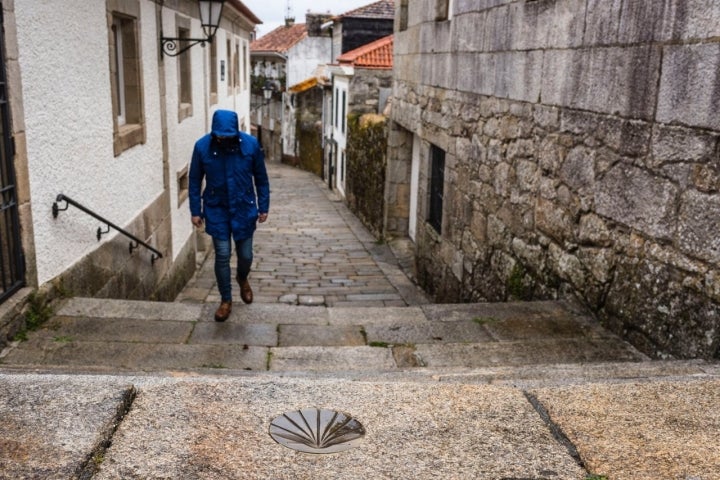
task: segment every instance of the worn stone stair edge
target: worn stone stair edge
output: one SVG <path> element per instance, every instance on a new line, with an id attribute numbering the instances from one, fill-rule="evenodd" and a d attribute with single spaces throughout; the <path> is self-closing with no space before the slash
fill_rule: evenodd
<path id="1" fill-rule="evenodd" d="M 184 369 L 145 371 L 119 371 L 114 367 L 85 366 L 80 368 L 54 365 L 4 365 L 0 367 L 0 379 L 4 375 L 24 375 L 57 376 L 69 375 L 91 377 L 193 379 L 223 379 L 231 382 L 233 378 L 276 379 L 313 379 L 338 381 L 396 383 L 418 383 L 502 384 L 521 388 L 541 385 L 570 385 L 600 383 L 623 383 L 665 381 L 686 381 L 716 379 L 720 378 L 720 362 L 709 362 L 702 360 L 669 360 L 665 361 L 616 362 L 585 364 L 548 364 L 544 365 L 471 368 L 464 367 L 448 368 L 405 368 L 388 371 L 304 371 L 300 370 L 286 371 L 253 371 L 224 368 Z M 614 373 L 619 368 L 630 372 L 622 375 Z"/>
<path id="2" fill-rule="evenodd" d="M 196 320 L 201 317 L 204 303 L 158 302 L 139 300 L 109 299 L 82 297 L 74 297 L 62 302 L 55 315 L 70 316 L 96 316 L 102 318 L 128 317 L 134 314 L 143 318 L 177 320 Z M 406 310 L 422 311 L 426 316 L 432 314 L 436 316 L 446 313 L 450 314 L 471 316 L 477 314 L 504 313 L 497 318 L 501 320 L 510 316 L 540 314 L 553 315 L 559 309 L 570 315 L 590 320 L 592 316 L 579 309 L 574 302 L 562 300 L 543 300 L 530 302 L 487 302 L 452 304 L 428 304 L 391 307 L 382 307 L 390 311 L 399 312 Z M 270 303 L 254 305 L 251 307 L 258 310 L 295 309 L 294 311 L 302 311 L 308 307 L 295 305 Z M 352 309 L 366 308 L 371 311 L 380 307 L 361 307 L 325 306 L 326 310 L 341 312 Z"/>

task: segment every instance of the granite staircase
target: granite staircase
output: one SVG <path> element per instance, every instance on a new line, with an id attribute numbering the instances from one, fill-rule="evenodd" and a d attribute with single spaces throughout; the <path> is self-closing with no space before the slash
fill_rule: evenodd
<path id="1" fill-rule="evenodd" d="M 720 425 L 720 367 L 701 361 L 652 361 L 569 303 L 549 302 L 378 307 L 336 307 L 271 304 L 237 305 L 227 323 L 213 322 L 213 305 L 196 303 L 169 303 L 73 298 L 62 304 L 47 323 L 1 352 L 0 371 L 0 478 L 166 479 L 493 479 L 497 480 L 712 479 L 719 469 L 717 429 Z M 326 455 L 302 453 L 275 442 L 271 425 L 289 416 L 322 411 L 352 416 L 363 429 L 350 450 Z"/>
<path id="2" fill-rule="evenodd" d="M 607 330 L 574 305 L 566 302 L 535 302 L 463 304 L 437 304 L 381 308 L 304 306 L 277 304 L 236 305 L 228 322 L 214 322 L 212 304 L 169 303 L 83 298 L 71 298 L 59 307 L 54 317 L 23 341 L 15 342 L 3 351 L 0 365 L 5 368 L 32 368 L 38 370 L 95 373 L 183 372 L 197 374 L 245 374 L 253 373 L 354 378 L 401 378 L 474 382 L 507 381 L 570 381 L 574 379 L 623 379 L 683 375 L 701 371 L 701 362 L 653 361 Z"/>

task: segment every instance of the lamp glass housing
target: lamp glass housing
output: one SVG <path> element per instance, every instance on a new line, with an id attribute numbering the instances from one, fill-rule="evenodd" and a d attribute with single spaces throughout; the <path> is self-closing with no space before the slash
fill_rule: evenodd
<path id="1" fill-rule="evenodd" d="M 275 89 L 275 88 L 271 80 L 267 79 L 266 79 L 262 88 L 263 92 L 264 99 L 266 100 L 270 100 Z"/>
<path id="2" fill-rule="evenodd" d="M 202 28 L 208 40 L 211 42 L 219 26 L 220 21 L 225 0 L 199 0 L 199 11 Z"/>

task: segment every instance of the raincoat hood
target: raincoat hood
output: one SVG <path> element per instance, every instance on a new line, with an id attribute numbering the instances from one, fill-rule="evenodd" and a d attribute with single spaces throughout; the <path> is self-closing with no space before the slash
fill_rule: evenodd
<path id="1" fill-rule="evenodd" d="M 226 110 L 218 110 L 213 113 L 212 128 L 211 132 L 213 136 L 226 137 L 239 136 L 238 117 L 234 111 Z"/>

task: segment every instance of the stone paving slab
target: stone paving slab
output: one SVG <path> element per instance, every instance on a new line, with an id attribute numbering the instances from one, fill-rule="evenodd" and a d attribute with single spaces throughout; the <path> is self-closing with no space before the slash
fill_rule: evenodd
<path id="1" fill-rule="evenodd" d="M 290 324 L 292 325 L 278 325 L 279 339 L 278 346 L 282 347 L 299 346 L 364 346 L 365 342 L 362 327 L 357 325 L 353 326 L 328 326 L 306 325 Z"/>
<path id="2" fill-rule="evenodd" d="M 531 392 L 547 411 L 552 421 L 557 424 L 574 445 L 589 471 L 606 475 L 611 479 L 655 480 L 662 479 L 705 480 L 717 479 L 720 471 L 720 379 L 705 381 L 657 382 L 648 383 L 596 384 L 568 387 L 539 389 Z"/>
<path id="3" fill-rule="evenodd" d="M 224 322 L 197 322 L 188 343 L 193 344 L 234 344 L 254 346 L 278 346 L 278 335 L 276 326 L 268 324 L 243 324 Z"/>
<path id="4" fill-rule="evenodd" d="M 460 367 L 477 368 L 501 365 L 515 366 L 532 364 L 575 363 L 611 361 L 642 361 L 646 357 L 627 344 L 616 339 L 599 339 L 593 338 L 573 339 L 553 339 L 518 342 L 494 342 L 470 344 L 446 344 L 440 345 L 420 344 L 416 345 L 416 352 L 426 366 L 434 368 L 445 367 Z"/>
<path id="5" fill-rule="evenodd" d="M 538 318 L 528 317 L 521 318 L 507 318 L 502 320 L 480 319 L 479 323 L 483 324 L 492 337 L 500 341 L 514 341 L 547 338 L 577 338 L 586 336 L 605 337 L 612 335 L 595 322 L 579 322 L 577 318 L 567 317 Z"/>
<path id="6" fill-rule="evenodd" d="M 195 304 L 125 300 L 121 302 L 103 299 L 72 297 L 55 314 L 63 316 L 75 316 L 105 318 L 142 318 L 150 320 L 196 321 L 200 317 L 201 305 Z"/>
<path id="7" fill-rule="evenodd" d="M 271 348 L 270 353 L 270 371 L 306 372 L 344 372 L 368 370 L 377 371 L 393 369 L 397 368 L 390 349 L 384 348 L 376 348 L 364 346 L 352 347 L 287 347 Z"/>
<path id="8" fill-rule="evenodd" d="M 293 323 L 313 325 L 328 325 L 328 310 L 323 307 L 298 306 L 282 304 L 254 304 L 249 305 L 234 304 L 232 313 L 226 323 L 259 324 L 289 324 Z M 200 315 L 200 322 L 214 322 L 214 313 L 219 304 L 205 304 Z"/>
<path id="9" fill-rule="evenodd" d="M 3 365 L 20 365 L 80 367 L 105 367 L 122 371 L 192 370 L 206 368 L 223 368 L 260 371 L 267 369 L 268 349 L 261 347 L 247 347 L 229 344 L 217 345 L 153 344 L 106 342 L 57 342 L 48 339 L 41 348 L 33 344 L 28 348 L 22 343 L 7 354 L 2 360 Z"/>
<path id="10" fill-rule="evenodd" d="M 406 324 L 413 323 L 420 323 L 427 324 L 428 322 L 423 311 L 420 307 L 332 307 L 328 309 L 329 323 L 333 325 L 358 325 L 391 324 L 402 323 Z"/>
<path id="11" fill-rule="evenodd" d="M 279 479 L 450 479 L 536 479 L 543 478 L 582 480 L 585 474 L 556 440 L 521 391 L 503 387 L 439 385 L 430 389 L 425 385 L 352 382 L 300 379 L 235 379 L 231 381 L 183 379 L 179 381 L 142 385 L 131 410 L 116 432 L 95 479 Z M 277 444 L 268 434 L 269 424 L 277 415 L 310 407 L 334 409 L 346 412 L 363 424 L 367 433 L 356 448 L 338 454 L 314 455 L 300 453 Z"/>
<path id="12" fill-rule="evenodd" d="M 497 320 L 520 319 L 529 317 L 538 318 L 555 318 L 562 317 L 566 318 L 574 314 L 569 307 L 560 302 L 547 301 L 531 302 L 482 303 L 464 304 L 430 304 L 421 306 L 427 317 L 431 321 L 453 321 L 468 320 L 493 321 Z"/>
<path id="13" fill-rule="evenodd" d="M 383 325 L 369 325 L 365 327 L 368 343 L 411 344 L 461 343 L 462 342 L 473 343 L 494 341 L 494 339 L 482 325 L 471 321 L 461 321 L 457 322 L 415 323 L 410 324 L 398 323 Z"/>
<path id="14" fill-rule="evenodd" d="M 118 342 L 163 343 L 184 343 L 189 337 L 193 329 L 193 324 L 186 321 L 157 320 L 114 318 L 95 318 L 55 316 L 32 336 L 36 337 L 45 338 L 49 337 L 64 342 L 80 339 L 84 341 L 99 342 L 99 341 Z"/>
<path id="15" fill-rule="evenodd" d="M 115 425 L 120 419 L 135 393 L 133 386 L 124 379 L 88 378 L 73 376 L 33 376 L 0 374 L 0 479 L 59 479 L 78 478 L 86 470 L 85 465 L 94 466 L 93 457 L 110 437 Z"/>

